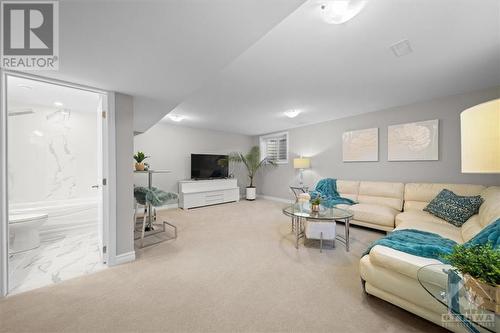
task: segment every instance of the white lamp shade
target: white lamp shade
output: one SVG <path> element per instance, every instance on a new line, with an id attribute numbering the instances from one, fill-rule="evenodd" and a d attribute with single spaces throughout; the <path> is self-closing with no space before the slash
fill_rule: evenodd
<path id="1" fill-rule="evenodd" d="M 308 158 L 294 158 L 293 163 L 295 169 L 306 169 L 310 168 L 310 159 Z"/>
<path id="2" fill-rule="evenodd" d="M 496 99 L 488 102 L 477 105 L 466 110 L 461 113 L 461 159 L 462 173 L 500 173 L 500 99 Z"/>

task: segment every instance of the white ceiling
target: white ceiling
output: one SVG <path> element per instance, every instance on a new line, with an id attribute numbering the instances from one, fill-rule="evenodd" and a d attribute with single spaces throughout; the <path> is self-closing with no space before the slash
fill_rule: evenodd
<path id="1" fill-rule="evenodd" d="M 57 85 L 47 83 L 39 81 L 9 76 L 7 83 L 8 96 L 7 100 L 9 112 L 21 111 L 29 108 L 36 110 L 37 107 L 59 109 L 63 108 L 76 112 L 93 112 L 97 114 L 99 99 L 99 94 L 93 92 Z M 57 106 L 53 104 L 57 102 L 62 103 L 62 106 Z"/>
<path id="2" fill-rule="evenodd" d="M 363 12 L 344 25 L 328 25 L 319 18 L 319 1 L 309 1 L 294 12 L 198 90 L 182 102 L 173 112 L 186 116 L 183 125 L 256 135 L 327 120 L 359 114 L 433 98 L 500 85 L 500 0 L 481 0 L 480 5 L 477 1 L 463 0 L 370 0 Z M 395 57 L 389 46 L 404 39 L 409 39 L 414 52 L 404 57 Z M 303 112 L 294 119 L 287 119 L 282 113 L 290 109 L 299 109 Z"/>
<path id="3" fill-rule="evenodd" d="M 61 0 L 60 5 L 60 66 L 58 72 L 46 72 L 42 74 L 64 80 L 133 95 L 135 104 L 135 131 L 144 131 L 159 120 L 194 91 L 201 86 L 259 39 L 301 4 L 305 0 L 216 0 L 116 1 Z"/>

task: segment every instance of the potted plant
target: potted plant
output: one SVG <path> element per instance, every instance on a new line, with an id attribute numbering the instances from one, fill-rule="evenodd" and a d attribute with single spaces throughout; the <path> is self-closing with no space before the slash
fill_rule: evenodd
<path id="1" fill-rule="evenodd" d="M 136 162 L 135 165 L 135 170 L 138 171 L 144 171 L 146 166 L 146 165 L 144 162 L 145 159 L 149 158 L 149 156 L 146 156 L 143 152 L 139 151 L 133 157 Z"/>
<path id="2" fill-rule="evenodd" d="M 311 211 L 314 212 L 319 212 L 320 208 L 321 201 L 320 197 L 316 197 L 310 201 L 311 205 Z"/>
<path id="3" fill-rule="evenodd" d="M 483 245 L 468 246 L 460 245 L 455 246 L 451 254 L 444 256 L 454 268 L 454 269 L 462 274 L 464 281 L 464 286 L 477 305 L 486 309 L 497 313 L 500 312 L 500 249 L 493 247 L 491 243 Z"/>
<path id="4" fill-rule="evenodd" d="M 246 188 L 246 200 L 255 200 L 256 196 L 256 189 L 254 185 L 254 178 L 257 172 L 262 168 L 266 166 L 276 166 L 276 163 L 272 160 L 267 158 L 261 159 L 260 152 L 260 148 L 257 146 L 253 146 L 247 154 L 239 153 L 231 153 L 228 160 L 237 163 L 242 163 L 246 167 L 248 174 L 249 180 L 249 184 Z"/>

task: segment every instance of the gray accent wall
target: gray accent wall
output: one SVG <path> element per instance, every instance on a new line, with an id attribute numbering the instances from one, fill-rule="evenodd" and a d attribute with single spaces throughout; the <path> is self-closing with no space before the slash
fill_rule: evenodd
<path id="1" fill-rule="evenodd" d="M 257 182 L 258 192 L 263 195 L 281 198 L 290 198 L 289 185 L 299 183 L 298 171 L 293 169 L 292 159 L 301 155 L 311 157 L 312 168 L 304 172 L 305 184 L 314 185 L 317 180 L 327 177 L 350 180 L 392 181 L 399 182 L 431 182 L 500 185 L 500 174 L 461 174 L 460 122 L 460 113 L 471 106 L 500 97 L 500 87 L 451 96 L 351 117 L 306 126 L 289 130 L 289 163 L 262 173 Z M 387 127 L 391 125 L 439 118 L 439 161 L 429 161 L 388 162 L 387 157 Z M 362 129 L 379 127 L 379 162 L 342 162 L 342 132 L 352 130 Z M 259 137 L 254 137 L 256 143 Z"/>
<path id="2" fill-rule="evenodd" d="M 166 169 L 171 170 L 172 174 L 157 174 L 153 176 L 153 185 L 167 191 L 178 192 L 178 181 L 190 178 L 190 153 L 221 154 L 227 154 L 234 151 L 247 152 L 252 145 L 253 140 L 250 136 L 203 129 L 194 128 L 160 122 L 144 133 L 134 136 L 134 152 L 142 151 L 147 155 L 151 156 L 147 161 L 153 169 Z M 242 192 L 246 186 L 247 179 L 241 167 L 230 165 L 230 172 L 235 174 Z M 136 174 L 133 179 L 136 185 L 147 185 L 146 174 Z"/>
<path id="3" fill-rule="evenodd" d="M 115 97 L 115 135 L 116 157 L 116 255 L 127 254 L 134 251 L 133 218 L 133 171 L 132 167 L 133 143 L 133 121 L 134 117 L 133 110 L 133 97 L 116 92 Z"/>

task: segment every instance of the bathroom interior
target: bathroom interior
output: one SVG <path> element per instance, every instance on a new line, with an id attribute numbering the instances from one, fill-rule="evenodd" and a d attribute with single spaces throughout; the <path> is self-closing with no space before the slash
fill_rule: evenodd
<path id="1" fill-rule="evenodd" d="M 15 294 L 94 272 L 105 268 L 101 245 L 103 224 L 102 203 L 102 189 L 98 180 L 102 166 L 102 120 L 101 110 L 105 96 L 97 92 L 41 81 L 21 76 L 8 75 L 6 79 L 7 93 L 7 137 L 8 228 L 9 242 L 8 265 L 8 280 L 9 294 Z"/>

